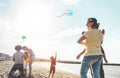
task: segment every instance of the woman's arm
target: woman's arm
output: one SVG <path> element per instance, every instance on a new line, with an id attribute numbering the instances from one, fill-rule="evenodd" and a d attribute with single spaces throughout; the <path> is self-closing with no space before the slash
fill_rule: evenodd
<path id="1" fill-rule="evenodd" d="M 85 48 L 81 53 L 77 55 L 76 59 L 79 59 L 81 56 L 82 55 L 85 53 Z"/>
<path id="2" fill-rule="evenodd" d="M 80 44 L 86 45 L 86 42 L 83 41 L 87 38 L 84 36 L 80 37 L 80 39 L 76 42 Z"/>

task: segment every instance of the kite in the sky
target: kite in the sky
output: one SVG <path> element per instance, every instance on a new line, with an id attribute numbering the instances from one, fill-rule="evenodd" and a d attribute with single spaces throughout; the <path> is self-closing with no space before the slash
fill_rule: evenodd
<path id="1" fill-rule="evenodd" d="M 21 36 L 23 40 L 26 39 L 26 36 Z"/>
<path id="2" fill-rule="evenodd" d="M 73 15 L 73 11 L 71 10 L 64 10 L 66 11 L 62 14 L 56 17 L 60 17 L 65 15 L 69 16 Z"/>
<path id="3" fill-rule="evenodd" d="M 21 35 L 23 42 L 24 42 L 27 37 L 23 35 L 22 37 Z"/>

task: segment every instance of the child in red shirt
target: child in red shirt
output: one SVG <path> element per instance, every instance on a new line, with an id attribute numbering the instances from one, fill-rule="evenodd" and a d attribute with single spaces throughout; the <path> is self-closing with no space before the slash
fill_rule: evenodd
<path id="1" fill-rule="evenodd" d="M 49 74 L 48 78 L 50 78 L 51 72 L 52 74 L 52 78 L 53 78 L 55 72 L 55 68 L 56 64 L 57 53 L 56 52 L 55 57 L 53 56 L 50 57 L 51 61 L 50 71 Z"/>

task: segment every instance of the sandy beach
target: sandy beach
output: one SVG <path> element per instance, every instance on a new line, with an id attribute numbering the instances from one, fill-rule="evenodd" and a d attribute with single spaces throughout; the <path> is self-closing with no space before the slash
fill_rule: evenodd
<path id="1" fill-rule="evenodd" d="M 49 73 L 49 68 L 43 67 L 42 64 L 41 66 L 39 62 L 34 62 L 33 65 L 33 70 L 32 74 L 33 72 L 33 77 L 36 78 L 47 78 Z M 13 61 L 0 61 L 0 78 L 7 78 L 9 72 L 14 63 Z M 54 75 L 54 78 L 80 78 L 79 75 L 71 73 L 72 72 L 60 71 L 62 70 L 57 70 Z"/>
<path id="2" fill-rule="evenodd" d="M 48 78 L 49 71 L 49 67 L 47 67 L 44 65 L 42 65 L 44 64 L 38 61 L 37 63 L 36 60 L 33 64 L 33 70 L 32 74 L 33 72 L 33 77 L 36 78 Z M 8 74 L 14 63 L 13 61 L 0 61 L 0 78 L 7 78 Z M 105 64 L 104 68 L 105 72 L 105 78 L 120 78 L 120 74 L 119 76 L 120 70 L 116 70 L 120 68 L 119 66 L 106 66 Z M 55 73 L 54 78 L 80 78 L 78 74 L 73 73 L 66 71 L 57 69 Z M 89 77 L 90 78 L 91 78 L 90 74 Z"/>

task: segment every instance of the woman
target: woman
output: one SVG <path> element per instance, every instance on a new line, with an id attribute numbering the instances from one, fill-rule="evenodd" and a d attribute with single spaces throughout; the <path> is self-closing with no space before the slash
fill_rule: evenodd
<path id="1" fill-rule="evenodd" d="M 94 78 L 100 78 L 100 65 L 102 61 L 102 56 L 101 47 L 101 43 L 103 40 L 103 32 L 102 34 L 101 30 L 98 29 L 99 25 L 97 22 L 98 21 L 94 18 L 89 18 L 86 25 L 87 25 L 88 31 L 84 33 L 82 37 L 77 41 L 79 44 L 82 44 L 86 46 L 86 53 L 83 59 L 80 73 L 81 77 L 82 78 L 87 78 L 87 73 L 89 68 L 92 66 L 93 74 L 94 74 Z"/>

